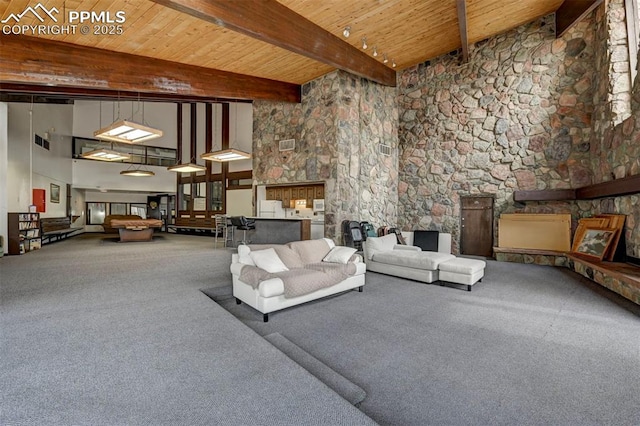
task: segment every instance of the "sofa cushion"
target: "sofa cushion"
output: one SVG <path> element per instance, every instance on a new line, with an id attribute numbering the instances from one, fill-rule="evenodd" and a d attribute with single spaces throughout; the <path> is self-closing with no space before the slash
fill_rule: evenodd
<path id="1" fill-rule="evenodd" d="M 273 244 L 253 244 L 247 246 L 251 251 L 262 250 L 266 249 L 273 248 L 276 252 L 281 261 L 286 265 L 288 269 L 302 268 L 304 265 L 299 255 L 289 247 L 287 245 Z"/>
<path id="2" fill-rule="evenodd" d="M 387 251 L 375 253 L 372 258 L 373 261 L 381 263 L 427 270 L 437 270 L 441 263 L 455 258 L 454 255 L 436 252 L 412 251 L 405 251 L 394 250 L 390 251 Z"/>
<path id="3" fill-rule="evenodd" d="M 253 261 L 257 267 L 271 273 L 287 271 L 289 270 L 286 266 L 281 260 L 276 252 L 273 248 L 269 248 L 269 249 L 253 251 L 250 252 L 250 256 Z"/>
<path id="4" fill-rule="evenodd" d="M 440 270 L 455 273 L 470 275 L 477 273 L 484 269 L 486 265 L 485 261 L 477 259 L 463 258 L 455 258 L 442 263 L 438 266 Z"/>
<path id="5" fill-rule="evenodd" d="M 389 234 L 384 236 L 378 237 L 369 237 L 365 242 L 366 246 L 367 256 L 371 260 L 373 256 L 376 252 L 392 251 L 397 243 L 397 239 L 395 234 Z"/>
<path id="6" fill-rule="evenodd" d="M 342 246 L 336 246 L 330 250 L 328 254 L 322 259 L 323 262 L 338 263 L 344 264 L 348 263 L 357 250 L 355 248 Z"/>
<path id="7" fill-rule="evenodd" d="M 285 244 L 293 251 L 298 254 L 303 264 L 317 263 L 322 261 L 324 257 L 328 254 L 331 248 L 325 239 L 318 239 L 314 240 L 296 241 Z"/>

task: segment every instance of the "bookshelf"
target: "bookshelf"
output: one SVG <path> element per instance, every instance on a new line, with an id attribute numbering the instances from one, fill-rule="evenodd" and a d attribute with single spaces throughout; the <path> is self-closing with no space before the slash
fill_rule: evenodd
<path id="1" fill-rule="evenodd" d="M 39 249 L 41 246 L 41 239 L 40 220 L 39 213 L 8 213 L 8 255 L 18 255 L 26 253 L 30 251 Z"/>

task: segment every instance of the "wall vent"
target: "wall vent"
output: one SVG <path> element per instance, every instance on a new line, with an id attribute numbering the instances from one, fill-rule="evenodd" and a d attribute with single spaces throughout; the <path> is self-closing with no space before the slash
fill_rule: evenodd
<path id="1" fill-rule="evenodd" d="M 387 156 L 391 156 L 392 152 L 392 147 L 389 145 L 383 144 L 379 144 L 378 147 L 378 152 L 383 155 Z"/>
<path id="2" fill-rule="evenodd" d="M 50 146 L 49 141 L 36 134 L 34 140 L 35 138 L 34 143 L 39 146 L 43 147 L 45 149 L 49 150 L 50 148 Z"/>
<path id="3" fill-rule="evenodd" d="M 280 140 L 279 143 L 279 151 L 291 151 L 295 149 L 295 139 L 286 139 L 284 140 Z"/>

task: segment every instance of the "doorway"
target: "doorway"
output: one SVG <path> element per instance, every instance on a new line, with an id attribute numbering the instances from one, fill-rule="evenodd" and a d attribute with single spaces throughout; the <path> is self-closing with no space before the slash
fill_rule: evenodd
<path id="1" fill-rule="evenodd" d="M 493 235 L 494 197 L 490 196 L 465 196 L 461 198 L 461 241 L 460 254 L 465 255 L 474 255 L 488 257 L 493 257 Z"/>

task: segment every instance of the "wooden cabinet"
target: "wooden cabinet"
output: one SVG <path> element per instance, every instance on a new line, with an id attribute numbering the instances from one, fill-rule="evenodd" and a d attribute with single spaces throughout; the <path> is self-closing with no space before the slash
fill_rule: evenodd
<path id="1" fill-rule="evenodd" d="M 274 191 L 274 199 L 277 200 L 282 200 L 283 188 L 279 187 L 276 187 Z"/>
<path id="2" fill-rule="evenodd" d="M 273 188 L 266 188 L 266 200 L 275 200 L 275 189 Z"/>
<path id="3" fill-rule="evenodd" d="M 292 188 L 283 188 L 282 195 L 282 202 L 283 208 L 289 208 L 290 206 L 290 202 L 292 198 Z"/>
<path id="4" fill-rule="evenodd" d="M 305 195 L 306 200 L 306 204 L 307 208 L 312 208 L 313 206 L 313 200 L 315 197 L 315 187 L 313 186 L 308 186 L 310 187 L 306 187 L 306 197 Z"/>
<path id="5" fill-rule="evenodd" d="M 297 200 L 305 200 L 306 206 L 308 208 L 313 208 L 313 199 L 324 199 L 325 195 L 324 184 L 312 184 L 314 185 L 296 186 L 266 187 L 266 200 L 282 200 L 283 208 L 291 208 L 291 202 Z"/>
<path id="6" fill-rule="evenodd" d="M 8 213 L 8 249 L 7 253 L 11 255 L 17 255 L 41 248 L 41 239 L 40 220 L 39 213 Z"/>

